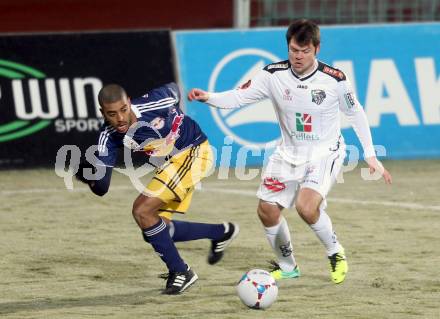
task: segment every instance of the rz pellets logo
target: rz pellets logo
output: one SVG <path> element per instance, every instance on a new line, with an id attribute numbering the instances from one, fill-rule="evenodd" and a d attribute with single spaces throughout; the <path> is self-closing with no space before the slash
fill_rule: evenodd
<path id="1" fill-rule="evenodd" d="M 50 125 L 52 121 L 43 119 L 36 121 L 17 119 L 0 125 L 0 143 L 10 141 L 30 135 Z M 0 59 L 0 77 L 4 77 L 12 80 L 23 79 L 27 77 L 32 77 L 38 79 L 46 78 L 46 75 L 40 71 L 24 65 L 9 61 Z M 2 90 L 0 86 L 0 113 L 1 111 L 1 106 Z M 14 93 L 14 99 L 16 97 Z"/>

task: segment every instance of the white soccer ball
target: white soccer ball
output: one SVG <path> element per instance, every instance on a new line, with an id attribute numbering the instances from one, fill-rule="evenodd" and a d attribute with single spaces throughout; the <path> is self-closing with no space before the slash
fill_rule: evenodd
<path id="1" fill-rule="evenodd" d="M 238 284 L 237 287 L 238 296 L 245 305 L 251 308 L 258 309 L 264 309 L 270 307 L 276 300 L 278 293 L 278 288 L 276 282 L 270 274 L 269 272 L 259 269 L 252 269 L 243 275 Z"/>

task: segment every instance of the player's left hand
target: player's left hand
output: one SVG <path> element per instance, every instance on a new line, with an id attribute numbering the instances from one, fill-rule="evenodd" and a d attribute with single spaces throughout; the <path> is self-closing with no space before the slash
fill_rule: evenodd
<path id="1" fill-rule="evenodd" d="M 387 171 L 379 160 L 375 157 L 370 157 L 365 159 L 369 167 L 370 173 L 371 174 L 376 173 L 374 172 L 378 171 L 384 179 L 386 184 L 392 184 L 392 178 L 391 174 Z"/>

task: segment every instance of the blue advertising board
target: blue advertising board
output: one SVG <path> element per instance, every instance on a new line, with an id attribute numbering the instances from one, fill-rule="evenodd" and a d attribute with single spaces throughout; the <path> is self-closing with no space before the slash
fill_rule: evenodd
<path id="1" fill-rule="evenodd" d="M 364 107 L 371 127 L 374 144 L 384 146 L 387 159 L 420 158 L 431 158 L 440 157 L 440 23 L 418 24 L 352 26 L 321 27 L 321 49 L 319 59 L 344 71 L 351 81 L 359 100 Z M 218 30 L 206 31 L 183 31 L 174 33 L 174 37 L 180 81 L 185 92 L 194 87 L 217 92 L 235 88 L 244 83 L 266 64 L 287 59 L 286 28 L 270 28 L 235 31 Z M 277 120 L 269 100 L 255 104 L 238 109 L 216 109 L 198 102 L 186 103 L 186 112 L 199 122 L 209 137 L 212 145 L 220 152 L 222 147 L 232 148 L 232 165 L 236 164 L 236 155 L 244 146 L 249 153 L 245 165 L 261 165 L 264 153 L 271 150 L 280 136 Z M 343 121 L 343 134 L 347 144 L 359 147 L 359 143 L 353 130 Z"/>

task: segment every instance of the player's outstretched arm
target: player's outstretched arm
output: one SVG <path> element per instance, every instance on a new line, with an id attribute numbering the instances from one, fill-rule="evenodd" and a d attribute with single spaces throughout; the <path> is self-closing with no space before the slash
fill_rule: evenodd
<path id="1" fill-rule="evenodd" d="M 392 178 L 391 174 L 387 171 L 379 160 L 375 157 L 367 157 L 369 158 L 365 158 L 365 160 L 369 166 L 370 174 L 372 174 L 377 171 L 379 172 L 385 181 L 386 184 L 391 184 L 392 182 Z"/>
<path id="2" fill-rule="evenodd" d="M 190 90 L 187 97 L 189 101 L 194 101 L 194 100 L 202 102 L 206 102 L 209 98 L 209 94 L 208 92 L 198 88 L 194 88 Z"/>
<path id="3" fill-rule="evenodd" d="M 77 172 L 75 174 L 76 179 L 88 185 L 94 194 L 101 196 L 105 195 L 108 191 L 110 184 L 111 177 L 112 173 L 112 167 L 101 167 L 105 169 L 105 175 L 101 179 L 97 180 L 93 180 L 88 178 L 88 174 L 92 173 L 92 175 L 96 173 L 97 168 L 88 162 L 86 161 L 81 161 L 78 168 Z"/>

